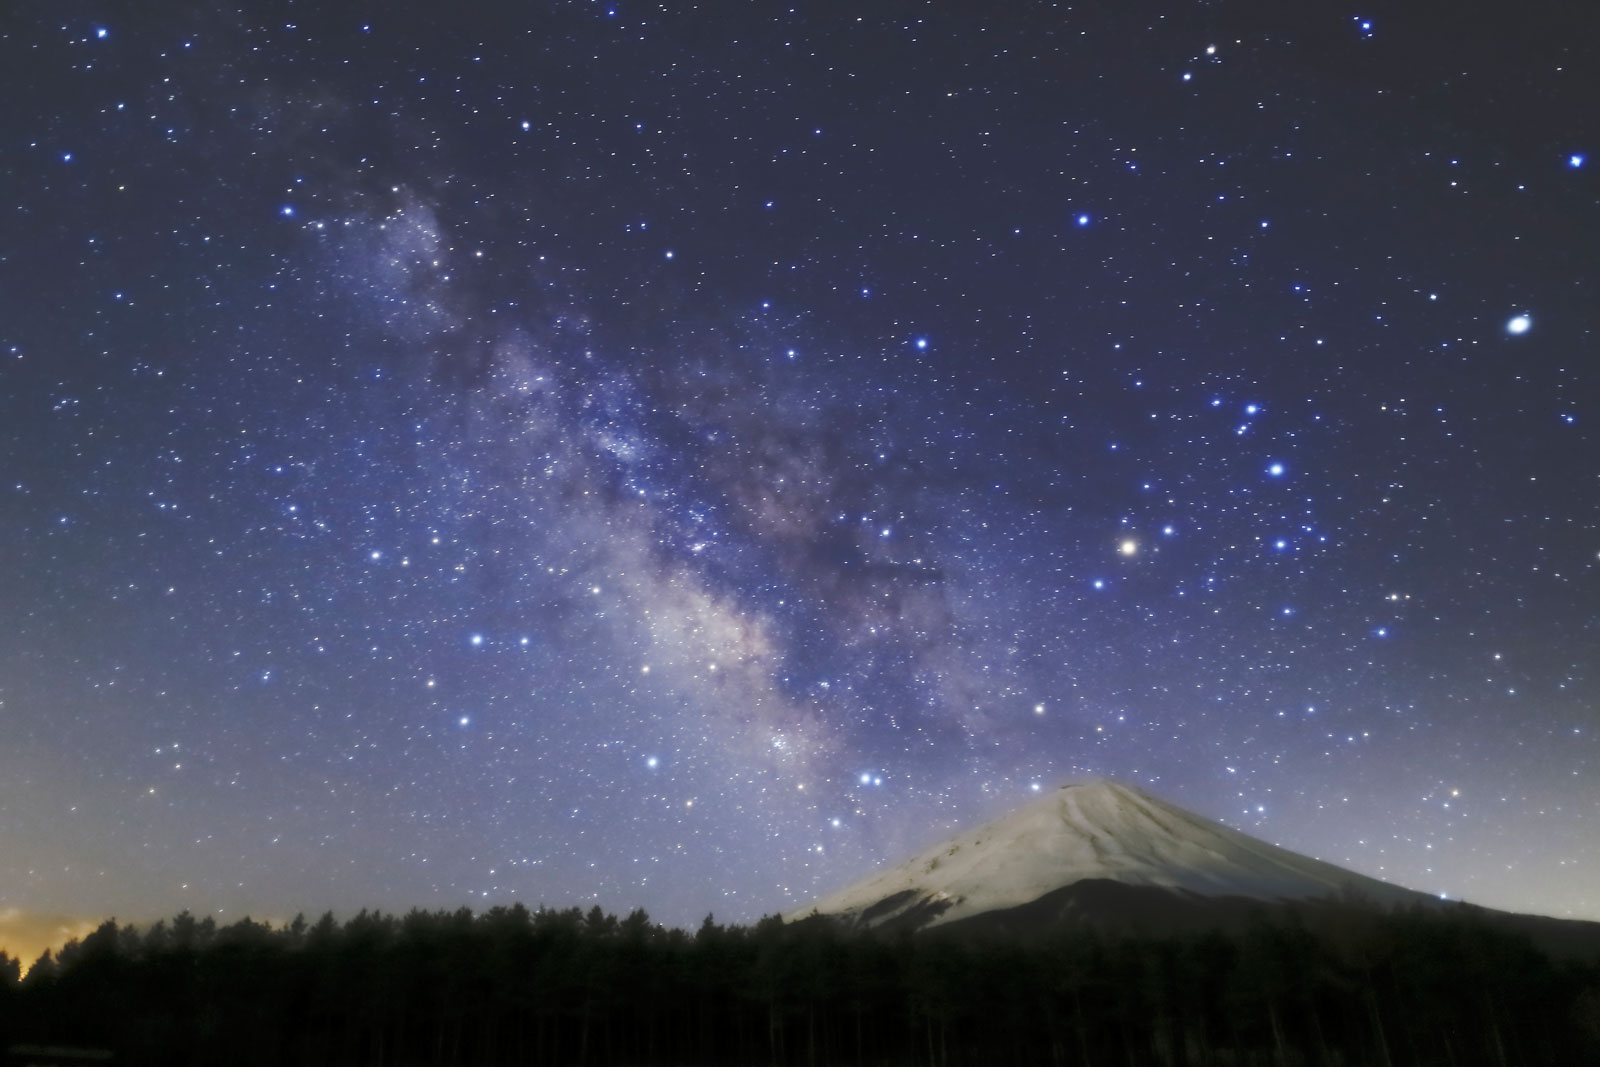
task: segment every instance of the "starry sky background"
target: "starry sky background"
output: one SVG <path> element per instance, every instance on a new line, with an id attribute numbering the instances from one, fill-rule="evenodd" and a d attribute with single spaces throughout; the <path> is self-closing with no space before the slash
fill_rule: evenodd
<path id="1" fill-rule="evenodd" d="M 296 910 L 597 903 L 678 924 L 785 910 L 1062 781 L 1109 775 L 1291 848 L 1409 885 L 1506 908 L 1600 919 L 1600 529 L 1597 46 L 1581 4 L 871 3 L 96 4 L 23 2 L 0 18 L 0 822 L 0 916 L 292 915 Z"/>

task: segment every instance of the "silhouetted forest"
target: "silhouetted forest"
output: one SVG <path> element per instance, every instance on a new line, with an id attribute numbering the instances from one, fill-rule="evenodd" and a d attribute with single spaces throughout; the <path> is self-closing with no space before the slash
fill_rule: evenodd
<path id="1" fill-rule="evenodd" d="M 362 913 L 341 924 L 329 916 L 275 928 L 245 919 L 222 927 L 186 913 L 140 931 L 110 923 L 35 964 L 21 981 L 17 964 L 0 953 L 0 1042 L 84 1046 L 112 1050 L 115 1063 L 179 1065 L 863 1065 L 1394 1065 L 1571 1065 L 1600 1063 L 1600 959 L 1556 960 L 1474 914 L 1441 910 L 1351 914 L 1334 929 L 1311 929 L 1292 911 L 1261 912 L 1242 930 L 1160 938 L 1114 937 L 1067 929 L 1027 940 L 858 932 L 818 918 L 790 924 L 771 917 L 747 928 L 706 922 L 694 933 L 655 926 L 641 910 L 620 920 L 599 910 L 529 910 L 519 905 L 485 912 Z"/>

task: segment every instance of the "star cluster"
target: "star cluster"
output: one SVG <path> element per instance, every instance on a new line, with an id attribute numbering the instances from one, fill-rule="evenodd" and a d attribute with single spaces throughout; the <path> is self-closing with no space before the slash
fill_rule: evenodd
<path id="1" fill-rule="evenodd" d="M 1418 888 L 1509 908 L 1599 918 L 1600 450 L 1593 435 L 1600 214 L 1591 166 L 1597 55 L 1569 4 L 1498 15 L 1424 3 L 1381 16 L 1331 5 L 984 5 L 899 2 L 857 9 L 561 3 L 171 6 L 113 16 L 89 5 L 28 5 L 1 35 L 7 105 L 0 162 L 0 528 L 9 558 L 0 612 L 0 907 L 135 918 L 191 909 L 275 915 L 333 907 L 596 901 L 678 923 L 779 911 L 1062 780 L 1110 774 L 1289 847 Z"/>

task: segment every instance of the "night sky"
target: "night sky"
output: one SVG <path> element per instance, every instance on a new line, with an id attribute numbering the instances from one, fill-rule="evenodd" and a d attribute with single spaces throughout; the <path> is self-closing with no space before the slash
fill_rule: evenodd
<path id="1" fill-rule="evenodd" d="M 22 0 L 0 20 L 0 916 L 155 917 L 187 908 L 226 920 L 341 909 L 598 903 L 677 925 L 782 911 L 1064 781 L 1110 775 L 1279 844 L 1413 887 L 1498 907 L 1600 919 L 1600 53 L 1586 4 L 980 3 L 80 4 Z"/>

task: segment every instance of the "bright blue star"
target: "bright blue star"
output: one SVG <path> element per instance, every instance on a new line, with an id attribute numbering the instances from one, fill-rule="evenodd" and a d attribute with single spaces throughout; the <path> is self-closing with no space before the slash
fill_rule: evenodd
<path id="1" fill-rule="evenodd" d="M 1583 167 L 1586 162 L 1586 156 L 1580 153 L 1574 153 L 1569 156 L 1568 163 L 1569 167 L 1573 169 L 1578 169 Z"/>
<path id="2" fill-rule="evenodd" d="M 922 350 L 926 350 L 929 342 L 926 338 L 917 338 L 914 342 L 917 349 Z"/>
<path id="3" fill-rule="evenodd" d="M 1279 462 L 1274 462 L 1267 467 L 1267 473 L 1273 477 L 1280 477 L 1284 475 L 1286 470 L 1285 465 Z"/>
<path id="4" fill-rule="evenodd" d="M 1531 316 L 1524 313 L 1512 317 L 1506 324 L 1506 333 L 1513 335 L 1520 335 L 1526 333 L 1531 328 L 1532 322 Z"/>
<path id="5" fill-rule="evenodd" d="M 295 213 L 294 206 L 287 204 L 280 206 L 280 214 L 285 217 L 292 217 Z"/>
<path id="6" fill-rule="evenodd" d="M 1087 227 L 1092 221 L 1091 216 L 1085 213 L 1077 216 L 1076 223 L 1079 227 Z"/>
<path id="7" fill-rule="evenodd" d="M 95 35 L 97 39 L 105 39 L 108 35 L 108 30 L 104 27 L 97 27 L 95 31 Z"/>

